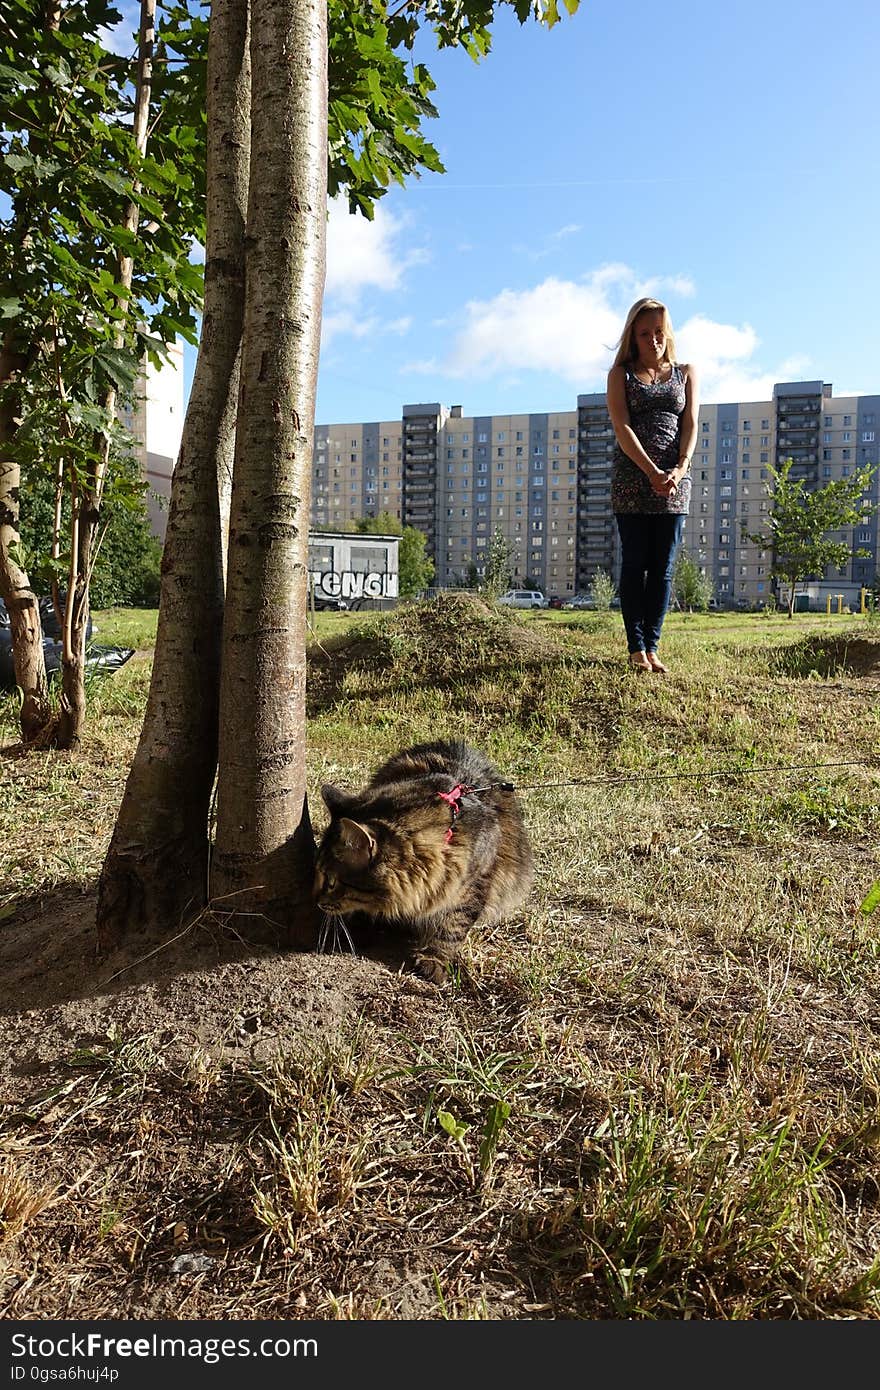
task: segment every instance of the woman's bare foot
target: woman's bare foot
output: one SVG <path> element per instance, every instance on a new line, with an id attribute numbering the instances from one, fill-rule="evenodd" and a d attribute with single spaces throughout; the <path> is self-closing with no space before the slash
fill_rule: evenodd
<path id="1" fill-rule="evenodd" d="M 661 661 L 656 652 L 647 652 L 645 655 L 648 666 L 653 671 L 659 673 L 666 673 L 668 670 L 667 666 Z"/>
<path id="2" fill-rule="evenodd" d="M 641 650 L 629 653 L 629 661 L 630 665 L 633 669 L 645 671 L 651 671 L 653 668 L 645 652 Z"/>

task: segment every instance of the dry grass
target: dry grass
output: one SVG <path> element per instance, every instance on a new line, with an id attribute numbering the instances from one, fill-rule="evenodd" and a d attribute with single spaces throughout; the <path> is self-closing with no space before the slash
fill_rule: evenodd
<path id="1" fill-rule="evenodd" d="M 139 727 L 147 665 L 131 663 L 103 686 L 85 753 L 0 761 L 0 938 L 32 930 L 48 993 L 22 971 L 24 1004 L 7 996 L 1 1017 L 8 1075 L 0 1147 L 0 1316 L 369 1319 L 569 1318 L 876 1319 L 880 1313 L 880 1064 L 880 915 L 859 908 L 879 872 L 880 634 L 865 619 L 671 618 L 664 649 L 672 675 L 646 678 L 626 669 L 616 615 L 496 615 L 459 599 L 383 619 L 345 619 L 312 655 L 309 782 L 361 780 L 387 753 L 418 739 L 464 733 L 520 785 L 537 858 L 536 889 L 520 918 L 468 941 L 462 967 L 441 991 L 371 960 L 234 951 L 222 940 L 205 940 L 185 964 L 155 960 L 116 985 L 69 986 L 49 947 L 59 932 L 86 936 L 92 890 Z M 37 1030 L 44 1040 L 24 1058 L 18 1049 Z"/>

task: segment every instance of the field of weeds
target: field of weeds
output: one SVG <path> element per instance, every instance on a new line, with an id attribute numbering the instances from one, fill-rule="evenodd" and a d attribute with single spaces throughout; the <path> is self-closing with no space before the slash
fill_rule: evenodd
<path id="1" fill-rule="evenodd" d="M 322 615 L 309 656 L 309 777 L 316 828 L 322 830 L 321 782 L 360 783 L 390 752 L 424 739 L 465 736 L 519 786 L 537 862 L 534 893 L 517 919 L 468 939 L 461 967 L 441 989 L 371 956 L 293 954 L 249 944 L 206 922 L 148 958 L 103 962 L 94 955 L 94 887 L 140 726 L 149 675 L 149 634 L 131 642 L 119 617 L 99 615 L 100 640 L 143 647 L 119 673 L 94 682 L 89 733 L 82 753 L 15 756 L 15 701 L 0 700 L 0 1048 L 0 1317 L 23 1319 L 876 1319 L 880 1313 L 880 913 L 862 906 L 880 874 L 880 630 L 866 617 L 671 616 L 662 649 L 671 674 L 651 677 L 627 669 L 619 614 L 503 613 L 473 599 L 452 596 L 385 615 Z"/>

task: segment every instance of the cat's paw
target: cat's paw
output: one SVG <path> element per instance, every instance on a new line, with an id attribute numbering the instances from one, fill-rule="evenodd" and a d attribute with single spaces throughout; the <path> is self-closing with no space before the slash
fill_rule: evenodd
<path id="1" fill-rule="evenodd" d="M 439 985 L 447 983 L 450 979 L 448 958 L 428 953 L 418 953 L 413 958 L 413 967 L 416 973 L 425 979 Z"/>

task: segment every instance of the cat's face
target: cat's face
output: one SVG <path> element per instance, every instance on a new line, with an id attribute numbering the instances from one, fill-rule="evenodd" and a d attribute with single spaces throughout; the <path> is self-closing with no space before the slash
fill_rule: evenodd
<path id="1" fill-rule="evenodd" d="M 314 897 L 318 906 L 327 912 L 346 913 L 359 910 L 370 912 L 374 908 L 378 885 L 376 881 L 376 840 L 367 827 L 347 818 L 343 817 L 332 824 L 325 835 L 318 853 L 314 877 Z"/>
<path id="2" fill-rule="evenodd" d="M 314 897 L 319 908 L 330 913 L 371 912 L 376 908 L 378 855 L 376 837 L 368 827 L 342 812 L 354 809 L 352 799 L 341 789 L 327 785 L 322 788 L 322 796 L 333 817 L 318 850 L 313 886 Z"/>

